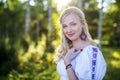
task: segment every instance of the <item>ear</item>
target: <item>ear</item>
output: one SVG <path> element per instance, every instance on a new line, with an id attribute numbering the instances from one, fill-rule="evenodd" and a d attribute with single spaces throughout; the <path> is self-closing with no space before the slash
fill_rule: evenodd
<path id="1" fill-rule="evenodd" d="M 85 23 L 81 21 L 81 26 L 83 26 L 84 28 L 85 24 Z"/>

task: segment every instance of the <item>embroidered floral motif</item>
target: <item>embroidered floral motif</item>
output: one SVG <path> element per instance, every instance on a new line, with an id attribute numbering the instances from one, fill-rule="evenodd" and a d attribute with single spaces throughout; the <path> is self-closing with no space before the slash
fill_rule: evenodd
<path id="1" fill-rule="evenodd" d="M 97 52 L 97 48 L 91 48 L 93 49 L 92 62 L 92 75 L 91 76 L 92 80 L 95 80 L 95 76 L 96 64 Z"/>

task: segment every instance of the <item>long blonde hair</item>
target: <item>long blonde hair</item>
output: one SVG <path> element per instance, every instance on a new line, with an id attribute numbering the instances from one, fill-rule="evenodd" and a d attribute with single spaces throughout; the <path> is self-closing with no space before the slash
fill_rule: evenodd
<path id="1" fill-rule="evenodd" d="M 63 22 L 63 19 L 70 14 L 74 14 L 78 16 L 82 24 L 83 22 L 84 26 L 83 29 L 87 37 L 86 39 L 93 45 L 95 45 L 95 43 L 92 39 L 89 33 L 88 29 L 88 25 L 87 25 L 84 13 L 78 8 L 76 7 L 70 7 L 66 9 L 65 9 L 60 16 L 59 19 L 60 24 L 64 23 Z M 61 33 L 61 43 L 57 49 L 56 50 L 56 54 L 54 60 L 57 62 L 58 61 L 65 56 L 68 50 L 68 49 L 72 47 L 72 42 L 66 38 L 63 32 L 62 26 L 60 31 Z"/>

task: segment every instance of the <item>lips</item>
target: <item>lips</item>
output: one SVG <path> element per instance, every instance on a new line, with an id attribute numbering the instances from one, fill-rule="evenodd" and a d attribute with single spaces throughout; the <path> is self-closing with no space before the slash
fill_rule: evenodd
<path id="1" fill-rule="evenodd" d="M 70 37 L 74 36 L 75 33 L 70 33 L 66 35 L 68 35 L 68 37 Z"/>

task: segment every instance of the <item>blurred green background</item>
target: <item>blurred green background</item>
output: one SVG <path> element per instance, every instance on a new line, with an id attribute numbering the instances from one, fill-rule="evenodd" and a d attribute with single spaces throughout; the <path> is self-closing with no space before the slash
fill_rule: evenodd
<path id="1" fill-rule="evenodd" d="M 0 0 L 0 80 L 59 80 L 59 76 L 57 72 L 56 71 L 56 65 L 54 61 L 53 62 L 53 58 L 55 54 L 55 50 L 60 43 L 60 32 L 59 34 L 60 27 L 58 23 L 58 18 L 61 12 L 65 7 L 70 6 L 77 6 L 82 5 L 80 7 L 84 12 L 85 13 L 90 32 L 93 38 L 97 41 L 98 41 L 98 34 L 99 14 L 100 6 L 99 1 L 103 1 L 101 0 L 81 0 L 80 4 L 79 3 L 80 0 Z M 120 0 L 104 0 L 103 7 L 103 14 L 102 33 L 101 46 L 102 44 L 101 52 L 102 50 L 104 56 L 107 63 L 107 72 L 105 76 L 104 80 L 120 80 L 120 27 Z"/>

